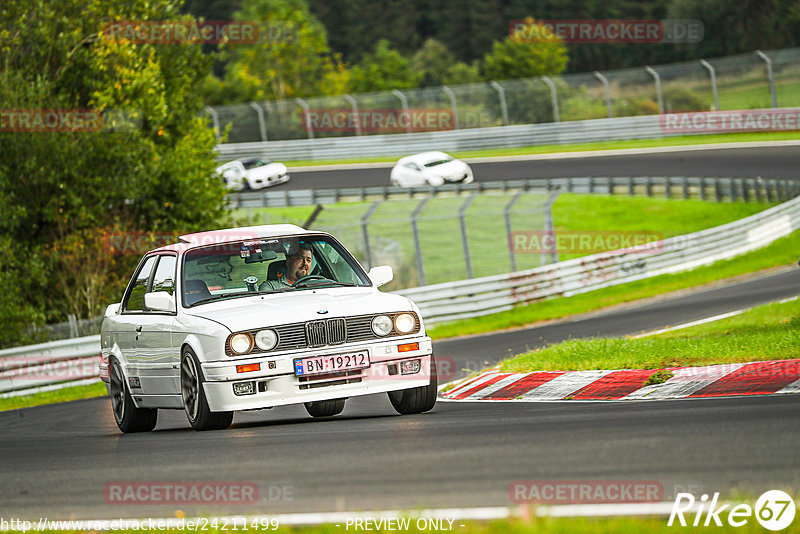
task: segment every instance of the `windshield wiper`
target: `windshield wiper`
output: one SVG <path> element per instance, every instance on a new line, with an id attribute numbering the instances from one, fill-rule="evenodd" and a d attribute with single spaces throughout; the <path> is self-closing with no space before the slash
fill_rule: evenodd
<path id="1" fill-rule="evenodd" d="M 357 287 L 359 284 L 351 283 L 340 282 L 333 280 L 314 280 L 316 281 L 303 282 L 299 284 L 295 284 L 293 287 L 297 288 L 323 286 L 323 285 L 332 284 L 336 286 L 349 287 Z"/>

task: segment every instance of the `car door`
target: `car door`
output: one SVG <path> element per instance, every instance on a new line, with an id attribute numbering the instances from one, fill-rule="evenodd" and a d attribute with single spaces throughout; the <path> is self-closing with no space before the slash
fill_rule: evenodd
<path id="1" fill-rule="evenodd" d="M 166 311 L 149 310 L 145 305 L 139 319 L 141 329 L 138 334 L 136 354 L 138 359 L 142 392 L 147 395 L 175 395 L 179 393 L 178 385 L 179 373 L 179 350 L 173 346 L 172 340 L 174 333 L 176 310 Z M 158 256 L 158 261 L 148 286 L 148 292 L 165 291 L 175 296 L 175 282 L 177 257 L 173 254 L 163 254 Z"/>
<path id="2" fill-rule="evenodd" d="M 142 393 L 140 378 L 140 359 L 137 352 L 138 338 L 142 328 L 142 319 L 144 311 L 144 304 L 143 299 L 149 285 L 158 257 L 150 255 L 142 260 L 124 295 L 121 311 L 118 317 L 117 329 L 118 333 L 118 342 L 123 358 L 126 363 L 126 368 L 130 389 L 132 394 Z"/>
<path id="3" fill-rule="evenodd" d="M 418 164 L 412 162 L 408 162 L 402 165 L 399 168 L 404 185 L 412 187 L 421 186 L 426 184 L 425 178 Z"/>

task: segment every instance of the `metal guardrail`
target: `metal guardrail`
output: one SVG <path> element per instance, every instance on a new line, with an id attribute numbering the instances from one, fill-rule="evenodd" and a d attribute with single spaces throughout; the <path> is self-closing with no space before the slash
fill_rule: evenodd
<path id="1" fill-rule="evenodd" d="M 98 377 L 98 367 L 101 360 L 100 351 L 100 335 L 81 337 L 7 349 L 0 351 L 0 393 L 4 396 L 12 392 L 24 392 L 56 384 L 71 385 L 77 381 Z"/>
<path id="2" fill-rule="evenodd" d="M 703 231 L 664 240 L 658 252 L 611 251 L 513 273 L 407 289 L 395 292 L 415 300 L 428 324 L 473 317 L 509 310 L 518 305 L 531 303 L 557 296 L 569 296 L 654 276 L 691 269 L 757 249 L 800 228 L 800 197 L 741 220 Z"/>
<path id="3" fill-rule="evenodd" d="M 653 139 L 687 134 L 687 132 L 667 133 L 661 128 L 659 116 L 653 115 L 538 124 L 532 124 L 444 131 L 310 139 L 223 144 L 217 146 L 218 160 L 227 161 L 248 157 L 264 157 L 276 160 L 311 160 L 402 155 L 426 151 L 432 147 L 447 152 L 456 152 L 490 148 L 516 147 L 549 144 L 562 144 L 631 139 Z"/>
<path id="4" fill-rule="evenodd" d="M 230 206 L 236 208 L 280 207 L 338 203 L 343 201 L 400 200 L 425 196 L 470 194 L 474 192 L 549 191 L 559 188 L 564 192 L 596 194 L 611 194 L 657 196 L 669 198 L 695 198 L 720 202 L 724 200 L 769 202 L 786 201 L 800 194 L 800 181 L 778 178 L 698 177 L 665 177 L 631 176 L 627 177 L 575 177 L 486 181 L 467 184 L 448 184 L 438 187 L 364 187 L 352 188 L 241 192 L 230 195 Z"/>
<path id="5" fill-rule="evenodd" d="M 409 297 L 417 303 L 428 324 L 479 316 L 511 309 L 515 306 L 558 296 L 569 296 L 654 276 L 691 269 L 757 249 L 800 228 L 800 196 L 745 219 L 695 233 L 663 240 L 658 248 L 651 252 L 611 251 L 513 273 L 400 290 L 395 293 Z M 100 358 L 100 337 L 95 335 L 86 337 L 8 349 L 0 351 L 0 395 L 6 396 L 35 390 L 46 385 L 72 385 L 96 376 Z"/>

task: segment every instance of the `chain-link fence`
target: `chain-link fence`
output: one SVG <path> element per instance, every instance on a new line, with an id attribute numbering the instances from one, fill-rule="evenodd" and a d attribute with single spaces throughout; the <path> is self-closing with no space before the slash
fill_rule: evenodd
<path id="1" fill-rule="evenodd" d="M 759 52 L 721 58 L 631 69 L 516 80 L 312 98 L 261 102 L 206 108 L 219 132 L 230 126 L 227 142 L 233 143 L 431 131 L 657 114 L 661 112 L 756 109 L 761 108 L 800 106 L 800 47 L 763 53 Z"/>
<path id="2" fill-rule="evenodd" d="M 559 192 L 520 192 L 515 193 L 423 198 L 401 201 L 377 201 L 369 203 L 340 204 L 323 210 L 312 225 L 313 229 L 326 231 L 338 237 L 366 268 L 387 264 L 394 268 L 394 281 L 384 289 L 391 290 L 511 272 L 557 261 L 557 257 L 547 252 L 531 253 L 516 253 L 511 238 L 514 231 L 547 231 L 552 229 L 552 205 Z"/>

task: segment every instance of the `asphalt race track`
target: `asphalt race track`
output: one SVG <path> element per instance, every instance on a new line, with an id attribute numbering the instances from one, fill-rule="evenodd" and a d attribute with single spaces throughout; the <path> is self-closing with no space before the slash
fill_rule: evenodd
<path id="1" fill-rule="evenodd" d="M 481 163 L 471 163 L 476 181 L 487 181 L 536 178 L 603 176 L 697 176 L 720 177 L 800 177 L 800 149 L 796 146 L 741 148 L 726 148 L 624 155 L 611 155 L 549 159 L 501 161 Z M 314 170 L 297 171 L 289 169 L 291 177 L 289 182 L 273 187 L 268 190 L 336 188 L 389 185 L 389 175 L 392 163 L 379 166 L 344 169 Z"/>
<path id="2" fill-rule="evenodd" d="M 192 431 L 181 411 L 161 411 L 155 432 L 121 436 L 114 423 L 107 398 L 0 413 L 0 517 L 33 518 L 173 517 L 177 508 L 189 515 L 370 510 L 427 507 L 510 506 L 509 485 L 515 480 L 576 480 L 653 481 L 663 488 L 663 500 L 671 500 L 676 491 L 733 493 L 736 489 L 755 495 L 768 488 L 800 488 L 800 394 L 669 401 L 518 403 L 439 403 L 430 414 L 397 416 L 384 395 L 351 399 L 342 415 L 329 420 L 312 420 L 301 406 L 237 414 L 232 428 L 225 431 L 200 433 Z M 598 334 L 619 335 L 685 322 L 800 293 L 800 269 L 785 269 L 770 276 L 595 315 L 575 321 L 488 336 L 434 343 L 437 355 L 464 366 L 473 361 L 494 361 L 509 352 L 564 338 Z M 216 503 L 193 506 L 154 504 L 107 504 L 104 494 L 107 485 L 125 482 L 186 482 L 190 481 L 243 482 L 259 486 L 259 502 L 245 506 Z"/>

